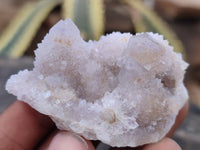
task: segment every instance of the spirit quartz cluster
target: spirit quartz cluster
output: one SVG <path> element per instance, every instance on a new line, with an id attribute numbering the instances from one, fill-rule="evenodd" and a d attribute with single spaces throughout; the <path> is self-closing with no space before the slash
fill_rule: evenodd
<path id="1" fill-rule="evenodd" d="M 134 35 L 116 32 L 101 37 L 99 41 L 85 41 L 81 38 L 79 30 L 69 18 L 64 21 L 59 21 L 50 31 L 35 51 L 36 56 L 33 70 L 29 71 L 27 70 L 21 71 L 16 75 L 12 75 L 5 86 L 9 93 L 16 95 L 18 99 L 27 103 L 38 111 L 51 117 L 59 129 L 71 131 L 81 135 L 90 140 L 99 140 L 109 145 L 118 147 L 129 146 L 133 147 L 158 141 L 165 136 L 172 126 L 179 111 L 189 97 L 183 83 L 184 74 L 188 64 L 182 60 L 181 55 L 174 52 L 172 47 L 168 45 L 168 41 L 163 40 L 163 36 L 151 33 L 142 33 Z"/>

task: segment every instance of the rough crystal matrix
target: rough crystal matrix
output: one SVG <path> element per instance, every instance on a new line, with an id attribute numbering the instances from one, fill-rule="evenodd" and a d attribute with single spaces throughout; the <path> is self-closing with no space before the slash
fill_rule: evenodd
<path id="1" fill-rule="evenodd" d="M 24 101 L 43 114 L 49 115 L 56 124 L 59 129 L 70 130 L 79 134 L 90 140 L 99 140 L 110 145 L 119 147 L 128 146 L 132 147 L 158 141 L 165 136 L 172 126 L 179 111 L 188 98 L 187 90 L 184 86 L 183 81 L 185 70 L 188 65 L 182 59 L 181 55 L 174 52 L 172 47 L 168 45 L 168 41 L 163 40 L 163 36 L 151 33 L 144 33 L 133 35 L 126 33 L 115 32 L 101 37 L 99 41 L 84 41 L 80 36 L 80 32 L 70 19 L 63 21 L 59 21 L 50 31 L 45 37 L 41 44 L 38 44 L 38 48 L 35 52 L 36 57 L 33 71 L 24 70 L 15 75 L 11 76 L 6 85 L 8 92 L 16 95 L 18 99 Z"/>

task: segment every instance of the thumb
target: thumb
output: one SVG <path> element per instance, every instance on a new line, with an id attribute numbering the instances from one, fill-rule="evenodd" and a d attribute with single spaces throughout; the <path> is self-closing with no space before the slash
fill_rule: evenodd
<path id="1" fill-rule="evenodd" d="M 94 148 L 91 142 L 87 141 L 80 136 L 74 133 L 62 131 L 58 131 L 53 137 L 54 138 L 50 137 L 51 139 L 52 140 L 47 140 L 46 143 L 44 143 L 45 146 L 41 149 L 50 150 L 94 150 Z M 45 147 L 47 148 L 44 148 Z"/>

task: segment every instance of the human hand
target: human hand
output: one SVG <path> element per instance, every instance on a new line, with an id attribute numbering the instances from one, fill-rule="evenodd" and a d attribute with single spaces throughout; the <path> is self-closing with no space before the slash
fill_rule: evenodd
<path id="1" fill-rule="evenodd" d="M 33 149 L 44 150 L 93 150 L 95 149 L 91 141 L 86 140 L 81 137 L 70 132 L 64 131 L 59 131 L 49 117 L 41 114 L 32 108 L 28 105 L 20 101 L 16 101 L 2 114 L 0 116 L 0 150 L 29 150 Z M 184 119 L 187 113 L 188 109 L 188 103 L 186 103 L 179 113 L 176 120 L 175 124 L 167 135 L 167 137 L 162 140 L 158 142 L 153 144 L 149 144 L 139 148 L 120 148 L 121 149 L 134 150 L 138 149 L 147 150 L 179 150 L 181 149 L 176 142 L 168 137 L 171 137 L 176 129 Z M 111 148 L 113 150 L 119 150 L 119 148 Z"/>

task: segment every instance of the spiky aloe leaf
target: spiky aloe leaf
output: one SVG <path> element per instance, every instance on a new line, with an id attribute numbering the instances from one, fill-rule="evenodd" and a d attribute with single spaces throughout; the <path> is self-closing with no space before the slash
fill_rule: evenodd
<path id="1" fill-rule="evenodd" d="M 36 32 L 41 25 L 44 20 L 51 11 L 55 7 L 63 1 L 59 0 L 41 0 L 43 1 L 33 2 L 29 2 L 24 5 L 21 10 L 17 15 L 11 22 L 1 35 L 0 38 L 0 55 L 5 55 L 10 57 L 17 58 L 23 55 L 27 48 L 37 32 Z"/>
<path id="2" fill-rule="evenodd" d="M 64 0 L 63 11 L 63 18 L 70 17 L 75 23 L 81 31 L 82 36 L 87 40 L 89 39 L 93 39 L 97 40 L 103 34 L 104 28 L 104 15 L 103 0 Z"/>
<path id="3" fill-rule="evenodd" d="M 132 9 L 128 9 L 130 13 L 132 20 L 133 23 L 136 30 L 136 32 L 152 32 L 159 33 L 165 36 L 163 37 L 168 40 L 170 44 L 171 45 L 173 46 L 175 51 L 183 54 L 184 59 L 185 57 L 185 52 L 183 44 L 181 42 L 176 35 L 169 27 L 166 22 L 161 19 L 155 12 L 145 5 L 145 3 L 141 0 L 121 0 L 122 3 L 124 3 L 128 4 L 131 8 Z"/>

